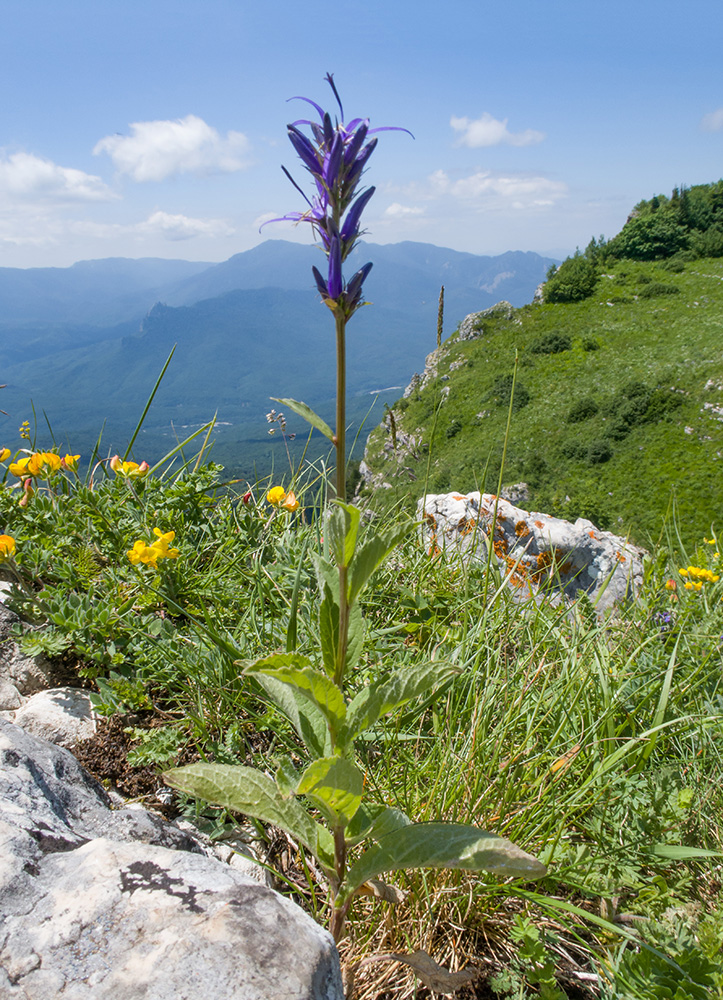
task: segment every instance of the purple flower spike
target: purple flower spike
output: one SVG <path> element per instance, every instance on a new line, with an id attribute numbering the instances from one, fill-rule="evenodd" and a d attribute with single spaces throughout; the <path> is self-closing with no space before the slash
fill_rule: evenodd
<path id="1" fill-rule="evenodd" d="M 313 107 L 318 114 L 319 122 L 301 118 L 288 125 L 288 134 L 295 151 L 314 180 L 315 194 L 310 200 L 286 169 L 282 168 L 308 205 L 307 211 L 290 213 L 281 218 L 310 224 L 328 259 L 328 277 L 326 281 L 316 266 L 312 271 L 318 291 L 337 316 L 347 320 L 363 303 L 362 286 L 371 268 L 371 262 L 356 272 L 346 287 L 342 272 L 343 262 L 352 251 L 359 237 L 361 216 L 376 188 L 371 187 L 357 195 L 356 190 L 367 163 L 378 142 L 373 133 L 387 129 L 370 129 L 369 119 L 357 117 L 345 124 L 343 106 L 332 75 L 328 73 L 325 78 L 332 90 L 341 118 L 336 120 L 318 104 L 306 97 L 296 97 Z M 301 127 L 310 129 L 310 138 Z"/>

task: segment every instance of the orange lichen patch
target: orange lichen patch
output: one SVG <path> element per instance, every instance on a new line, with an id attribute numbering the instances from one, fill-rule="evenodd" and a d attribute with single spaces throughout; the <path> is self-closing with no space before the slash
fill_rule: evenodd
<path id="1" fill-rule="evenodd" d="M 515 576 L 521 577 L 525 577 L 527 572 L 525 566 L 518 562 L 518 560 L 511 556 L 506 556 L 505 562 L 508 569 L 513 571 L 511 579 L 514 579 Z"/>
<path id="2" fill-rule="evenodd" d="M 508 547 L 507 543 L 505 539 L 500 539 L 493 542 L 493 548 L 496 556 L 501 559 L 507 555 Z"/>
<path id="3" fill-rule="evenodd" d="M 545 572 L 554 562 L 554 553 L 551 551 L 547 551 L 538 554 L 535 561 L 535 567 L 531 572 L 531 576 L 539 576 Z"/>
<path id="4" fill-rule="evenodd" d="M 589 529 L 588 533 L 589 537 L 595 539 L 598 537 L 595 531 Z"/>
<path id="5" fill-rule="evenodd" d="M 458 501 L 463 501 L 468 498 L 457 494 L 453 494 L 453 499 L 457 500 Z"/>
<path id="6" fill-rule="evenodd" d="M 423 513 L 423 520 L 427 521 L 436 527 L 436 520 L 433 514 L 428 512 Z"/>
<path id="7" fill-rule="evenodd" d="M 561 574 L 566 574 L 570 572 L 573 567 L 573 563 L 572 560 L 567 560 L 559 566 L 559 570 Z"/>
<path id="8" fill-rule="evenodd" d="M 617 552 L 616 554 L 616 558 L 619 562 L 624 563 L 626 562 L 626 558 L 621 552 Z"/>
<path id="9" fill-rule="evenodd" d="M 518 538 L 525 537 L 531 533 L 525 521 L 521 520 L 516 523 L 515 528 L 515 533 Z"/>
<path id="10" fill-rule="evenodd" d="M 430 545 L 428 553 L 430 557 L 437 557 L 441 555 L 441 549 L 437 543 L 434 542 Z"/>
<path id="11" fill-rule="evenodd" d="M 534 522 L 535 526 L 541 529 L 545 527 L 545 523 L 539 520 L 535 520 Z"/>
<path id="12" fill-rule="evenodd" d="M 464 537 L 471 533 L 475 528 L 478 522 L 473 518 L 462 518 L 457 525 L 457 529 L 461 536 Z"/>
<path id="13" fill-rule="evenodd" d="M 500 523 L 504 522 L 508 519 L 507 518 L 506 516 L 498 512 L 497 517 L 497 521 Z"/>

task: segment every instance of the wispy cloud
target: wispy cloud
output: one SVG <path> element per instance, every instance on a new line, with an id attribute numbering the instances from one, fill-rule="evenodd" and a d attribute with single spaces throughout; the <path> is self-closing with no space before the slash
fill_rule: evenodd
<path id="1" fill-rule="evenodd" d="M 249 141 L 243 133 L 230 131 L 224 136 L 196 115 L 188 115 L 182 119 L 131 123 L 131 135 L 109 135 L 100 140 L 93 149 L 95 156 L 105 152 L 110 156 L 117 170 L 138 182 L 161 181 L 171 176 L 184 173 L 203 174 L 236 172 L 248 165 Z"/>
<path id="2" fill-rule="evenodd" d="M 211 237 L 220 237 L 232 235 L 235 231 L 228 223 L 221 219 L 202 219 L 189 217 L 181 214 L 171 214 L 158 210 L 150 215 L 148 219 L 134 227 L 136 231 L 142 234 L 159 235 L 168 240 L 176 241 L 189 239 L 200 236 Z"/>
<path id="3" fill-rule="evenodd" d="M 701 122 L 701 128 L 705 131 L 719 131 L 723 129 L 723 107 L 722 107 L 704 116 Z"/>
<path id="4" fill-rule="evenodd" d="M 62 167 L 50 161 L 25 152 L 18 152 L 0 159 L 0 193 L 17 203 L 21 202 L 65 204 L 73 202 L 108 201 L 117 197 L 101 178 L 73 168 Z"/>
<path id="5" fill-rule="evenodd" d="M 404 205 L 398 202 L 394 202 L 385 209 L 385 215 L 391 217 L 396 218 L 422 215 L 425 210 L 423 207 Z"/>
<path id="6" fill-rule="evenodd" d="M 504 144 L 516 146 L 526 146 L 536 144 L 542 141 L 545 137 L 544 133 L 531 129 L 516 133 L 510 132 L 507 126 L 509 119 L 500 120 L 496 119 L 489 113 L 485 111 L 480 118 L 472 120 L 466 117 L 452 117 L 450 121 L 451 127 L 457 132 L 461 133 L 455 144 L 472 148 L 489 147 Z"/>
<path id="7" fill-rule="evenodd" d="M 526 172 L 501 172 L 486 170 L 479 170 L 469 176 L 453 178 L 442 168 L 427 177 L 424 182 L 414 182 L 405 186 L 401 193 L 413 200 L 431 202 L 446 198 L 461 202 L 473 207 L 496 208 L 537 208 L 553 204 L 568 193 L 567 185 L 563 182 Z M 403 208 L 400 204 L 399 215 L 403 214 Z"/>

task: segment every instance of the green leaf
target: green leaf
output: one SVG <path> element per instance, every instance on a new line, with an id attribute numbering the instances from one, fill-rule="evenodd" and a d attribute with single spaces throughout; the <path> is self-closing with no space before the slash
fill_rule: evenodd
<path id="1" fill-rule="evenodd" d="M 329 677 L 333 677 L 336 671 L 339 636 L 339 606 L 329 586 L 325 583 L 323 593 L 323 599 L 320 606 L 319 613 L 320 641 L 323 666 Z"/>
<path id="2" fill-rule="evenodd" d="M 659 857 L 667 858 L 673 860 L 683 860 L 701 858 L 719 857 L 723 856 L 722 852 L 713 851 L 681 845 L 675 845 L 658 843 L 652 846 L 651 853 Z"/>
<path id="3" fill-rule="evenodd" d="M 339 900 L 348 898 L 355 889 L 369 879 L 387 871 L 424 867 L 490 871 L 498 875 L 537 879 L 546 875 L 546 866 L 507 840 L 471 826 L 432 822 L 412 824 L 381 837 L 377 843 L 365 852 L 349 870 Z"/>
<path id="4" fill-rule="evenodd" d="M 166 772 L 162 777 L 169 786 L 206 801 L 280 827 L 306 846 L 327 870 L 333 870 L 334 846 L 331 834 L 311 818 L 298 800 L 283 798 L 274 781 L 258 770 L 243 766 L 206 763 L 197 763 Z"/>
<path id="5" fill-rule="evenodd" d="M 339 577 L 337 568 L 324 558 L 318 553 L 312 552 L 312 560 L 314 564 L 319 591 L 323 598 L 325 591 L 325 587 L 329 588 L 334 598 L 338 604 L 339 592 Z"/>
<path id="6" fill-rule="evenodd" d="M 360 608 L 358 604 L 353 604 L 349 610 L 348 635 L 347 650 L 345 668 L 345 675 L 348 676 L 349 672 L 354 668 L 360 659 L 363 647 L 365 632 L 364 620 Z"/>
<path id="7" fill-rule="evenodd" d="M 292 688 L 270 676 L 260 673 L 255 675 L 256 681 L 291 723 L 305 746 L 314 757 L 323 757 L 331 751 L 331 739 L 326 720 L 323 714 L 312 702 Z"/>
<path id="8" fill-rule="evenodd" d="M 355 815 L 361 804 L 363 788 L 363 775 L 350 760 L 336 756 L 316 760 L 304 771 L 297 788 L 297 794 L 310 796 L 319 805 L 330 812 L 334 822 L 341 820 L 345 825 Z"/>
<path id="9" fill-rule="evenodd" d="M 292 762 L 289 758 L 282 758 L 277 769 L 275 777 L 277 787 L 283 798 L 287 799 L 292 797 L 296 794 L 299 780 L 299 776 Z"/>
<path id="10" fill-rule="evenodd" d="M 375 724 L 378 719 L 448 679 L 459 671 L 457 667 L 445 661 L 430 661 L 408 667 L 397 668 L 390 677 L 373 683 L 359 692 L 348 706 L 346 723 L 339 738 L 346 742 L 351 742 L 361 733 Z"/>
<path id="11" fill-rule="evenodd" d="M 386 835 L 411 824 L 411 820 L 400 810 L 371 803 L 363 803 L 346 830 L 346 841 L 349 846 L 353 846 L 367 839 L 377 840 Z"/>
<path id="12" fill-rule="evenodd" d="M 329 425 L 306 404 L 300 401 L 288 398 L 280 398 L 272 397 L 270 398 L 298 414 L 303 418 L 312 426 L 318 430 L 333 443 L 334 439 L 334 435 Z"/>
<path id="13" fill-rule="evenodd" d="M 270 661 L 278 661 L 284 658 L 301 661 L 305 659 L 294 654 L 288 654 L 283 656 L 268 657 L 268 667 L 264 661 L 258 661 L 247 670 L 256 676 L 262 674 L 290 687 L 315 705 L 323 714 L 332 732 L 337 734 L 346 717 L 346 705 L 342 691 L 328 676 L 310 665 L 297 666 L 292 662 L 287 665 L 273 666 Z"/>
<path id="14" fill-rule="evenodd" d="M 409 533 L 409 528 L 403 527 L 382 535 L 374 536 L 368 540 L 356 554 L 350 566 L 348 594 L 348 600 L 350 604 L 354 603 L 374 572 L 381 564 L 387 556 L 403 539 Z"/>
<path id="15" fill-rule="evenodd" d="M 352 505 L 336 501 L 335 508 L 327 514 L 326 523 L 326 531 L 330 549 L 337 566 L 349 567 L 355 551 L 360 519 L 360 510 Z"/>

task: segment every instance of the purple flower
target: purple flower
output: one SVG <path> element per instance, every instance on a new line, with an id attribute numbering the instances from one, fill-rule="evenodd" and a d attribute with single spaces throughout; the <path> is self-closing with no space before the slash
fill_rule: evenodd
<path id="1" fill-rule="evenodd" d="M 367 264 L 358 270 L 347 285 L 343 281 L 342 266 L 362 234 L 361 216 L 376 188 L 370 187 L 358 194 L 357 189 L 366 165 L 378 142 L 376 138 L 369 138 L 376 132 L 390 130 L 409 131 L 398 127 L 370 128 L 368 119 L 356 118 L 345 124 L 342 104 L 331 73 L 325 76 L 336 99 L 341 117 L 333 121 L 330 113 L 309 98 L 297 97 L 290 100 L 301 100 L 312 106 L 318 114 L 319 122 L 302 118 L 288 125 L 289 138 L 303 165 L 313 177 L 316 193 L 311 199 L 302 190 L 286 168 L 282 168 L 294 186 L 302 195 L 308 206 L 304 212 L 293 212 L 272 221 L 290 220 L 310 223 L 328 258 L 328 271 L 326 280 L 316 267 L 312 268 L 314 279 L 324 302 L 335 312 L 347 319 L 364 303 L 362 285 L 373 265 Z M 311 132 L 311 138 L 302 131 L 301 126 L 307 126 Z"/>

